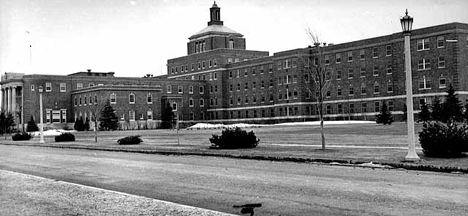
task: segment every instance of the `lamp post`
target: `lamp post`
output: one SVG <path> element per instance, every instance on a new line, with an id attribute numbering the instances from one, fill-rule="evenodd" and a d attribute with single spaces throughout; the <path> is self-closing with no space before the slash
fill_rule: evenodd
<path id="1" fill-rule="evenodd" d="M 400 19 L 404 37 L 405 57 L 406 86 L 406 95 L 407 113 L 408 147 L 408 152 L 405 158 L 406 161 L 413 161 L 411 162 L 417 161 L 420 159 L 415 150 L 415 139 L 414 120 L 413 107 L 412 84 L 412 76 L 411 63 L 410 42 L 410 38 L 412 27 L 413 22 L 413 18 L 408 15 L 408 11 L 406 10 L 405 16 Z"/>
<path id="2" fill-rule="evenodd" d="M 43 87 L 41 84 L 38 89 L 39 90 L 39 94 L 40 110 L 40 139 L 39 143 L 45 143 L 44 139 L 43 128 L 43 112 L 42 97 Z"/>

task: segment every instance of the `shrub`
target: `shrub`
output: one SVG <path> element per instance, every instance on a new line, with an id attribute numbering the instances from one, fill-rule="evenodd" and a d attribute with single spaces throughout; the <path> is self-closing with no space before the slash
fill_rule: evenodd
<path id="1" fill-rule="evenodd" d="M 69 133 L 62 133 L 61 135 L 57 136 L 55 136 L 55 142 L 62 142 L 71 141 L 75 141 L 75 136 L 73 134 Z"/>
<path id="2" fill-rule="evenodd" d="M 226 149 L 250 148 L 256 148 L 260 140 L 256 137 L 253 131 L 247 132 L 238 127 L 235 128 L 227 128 L 223 130 L 221 136 L 215 135 L 213 133 L 212 138 L 209 139 L 212 144 L 209 148 Z"/>
<path id="3" fill-rule="evenodd" d="M 14 141 L 29 140 L 33 137 L 29 134 L 25 132 L 20 132 L 18 133 L 17 133 L 12 136 L 12 140 Z"/>
<path id="4" fill-rule="evenodd" d="M 122 138 L 117 141 L 118 143 L 118 144 L 122 145 L 133 144 L 140 144 L 138 143 L 143 142 L 139 135 L 135 135 L 137 136 L 129 136 Z"/>
<path id="5" fill-rule="evenodd" d="M 389 111 L 387 106 L 385 102 L 384 101 L 381 107 L 380 112 L 377 116 L 376 114 L 376 123 L 381 124 L 387 125 L 385 124 L 391 125 L 391 124 L 394 120 L 393 121 L 393 117 L 390 111 Z"/>
<path id="6" fill-rule="evenodd" d="M 28 121 L 26 130 L 29 132 L 39 131 L 39 129 L 32 116 L 31 116 L 29 121 Z"/>
<path id="7" fill-rule="evenodd" d="M 468 148 L 468 127 L 464 125 L 460 127 L 453 123 L 448 125 L 437 122 L 427 122 L 423 124 L 423 128 L 421 132 L 419 132 L 419 139 L 425 155 L 431 157 L 457 157 L 462 156 L 462 152 L 466 151 Z"/>

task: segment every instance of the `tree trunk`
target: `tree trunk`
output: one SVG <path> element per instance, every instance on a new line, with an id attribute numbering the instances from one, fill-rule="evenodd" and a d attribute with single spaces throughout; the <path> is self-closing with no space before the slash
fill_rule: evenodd
<path id="1" fill-rule="evenodd" d="M 320 110 L 319 110 L 320 126 L 321 134 L 322 148 L 323 152 L 325 149 L 325 139 L 323 123 L 324 123 L 323 110 L 323 103 L 321 100 L 319 103 Z"/>
<path id="2" fill-rule="evenodd" d="M 97 144 L 97 120 L 95 120 L 95 125 L 94 129 L 95 133 L 95 141 Z"/>

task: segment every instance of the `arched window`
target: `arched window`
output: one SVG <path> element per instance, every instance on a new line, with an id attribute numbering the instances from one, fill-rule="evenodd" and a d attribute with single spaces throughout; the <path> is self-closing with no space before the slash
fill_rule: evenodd
<path id="1" fill-rule="evenodd" d="M 130 93 L 129 96 L 129 102 L 130 104 L 134 104 L 135 102 L 135 95 L 132 93 Z"/>

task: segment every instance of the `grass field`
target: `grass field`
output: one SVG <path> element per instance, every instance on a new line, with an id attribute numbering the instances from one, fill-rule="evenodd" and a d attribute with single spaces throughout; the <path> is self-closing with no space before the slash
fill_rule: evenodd
<path id="1" fill-rule="evenodd" d="M 266 126 L 255 128 L 247 128 L 248 132 L 252 129 L 260 140 L 259 146 L 254 149 L 224 150 L 213 150 L 209 149 L 210 144 L 209 139 L 212 134 L 220 134 L 223 129 L 183 130 L 178 130 L 180 146 L 178 142 L 177 130 L 150 130 L 128 131 L 98 131 L 98 143 L 94 143 L 94 132 L 90 131 L 74 133 L 76 137 L 76 142 L 54 143 L 54 137 L 46 137 L 46 143 L 50 145 L 91 146 L 118 149 L 135 149 L 165 151 L 196 152 L 204 152 L 220 154 L 249 155 L 280 157 L 294 157 L 320 159 L 339 159 L 343 160 L 383 162 L 398 163 L 404 160 L 407 150 L 407 140 L 406 123 L 398 122 L 388 126 L 373 124 L 354 124 L 332 125 L 325 126 L 327 150 L 321 152 L 320 126 Z M 419 163 L 428 165 L 458 167 L 468 168 L 468 157 L 452 159 L 428 158 L 424 156 L 417 141 L 417 151 L 422 159 Z M 140 135 L 144 142 L 138 145 L 119 146 L 116 141 L 120 138 L 131 135 Z M 13 142 L 17 144 L 21 143 L 26 144 L 38 144 L 39 138 L 37 137 L 29 141 Z M 421 130 L 422 124 L 416 124 L 416 133 Z M 418 134 L 415 139 L 418 140 Z"/>

